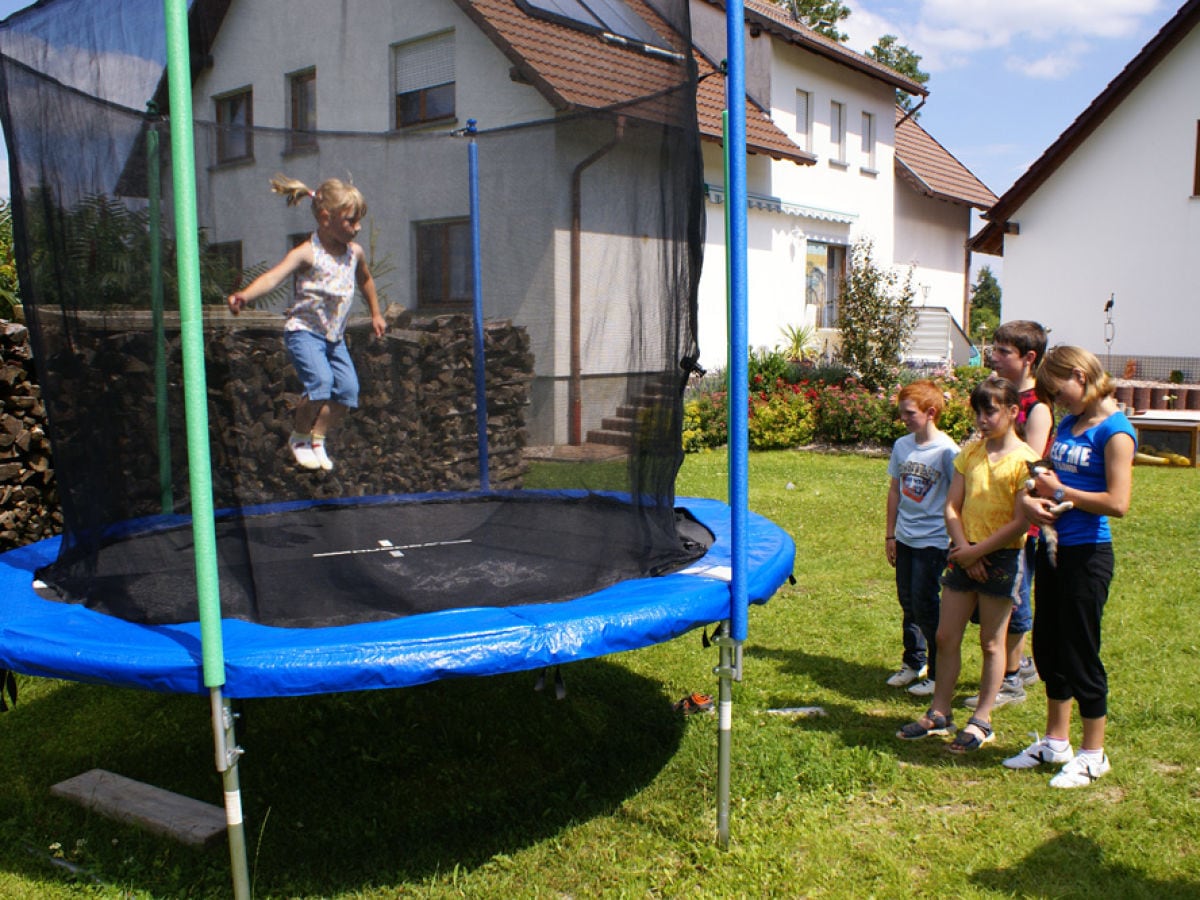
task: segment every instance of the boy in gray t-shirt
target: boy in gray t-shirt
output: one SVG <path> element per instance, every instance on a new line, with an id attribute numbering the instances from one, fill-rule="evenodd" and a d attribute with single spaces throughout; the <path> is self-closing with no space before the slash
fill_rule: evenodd
<path id="1" fill-rule="evenodd" d="M 954 441 L 937 428 L 937 419 L 945 405 L 943 394 L 932 382 L 923 380 L 906 385 L 899 393 L 899 416 L 910 433 L 895 442 L 887 469 L 891 480 L 887 504 L 887 530 L 885 540 L 887 559 L 896 571 L 897 596 L 902 610 L 903 660 L 901 669 L 887 679 L 888 685 L 907 688 L 912 695 L 925 696 L 932 694 L 935 676 L 936 636 L 940 606 L 940 576 L 946 562 L 949 539 L 945 526 L 944 511 L 947 492 L 953 476 L 953 461 L 959 450 Z"/>

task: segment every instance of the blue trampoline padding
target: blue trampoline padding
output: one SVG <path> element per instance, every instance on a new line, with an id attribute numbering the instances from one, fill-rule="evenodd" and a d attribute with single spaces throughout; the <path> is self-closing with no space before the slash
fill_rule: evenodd
<path id="1" fill-rule="evenodd" d="M 277 628 L 228 618 L 222 622 L 226 673 L 225 695 L 234 698 L 291 696 L 411 686 L 451 677 L 491 675 L 533 669 L 644 647 L 671 639 L 695 627 L 729 618 L 730 507 L 716 500 L 678 497 L 677 502 L 713 533 L 715 540 L 706 555 L 682 571 L 663 576 L 630 580 L 567 602 L 492 608 L 461 608 L 361 624 L 324 628 Z M 0 555 L 0 667 L 32 675 L 140 688 L 162 692 L 204 694 L 199 623 L 159 626 L 138 625 L 73 604 L 42 599 L 32 589 L 33 572 L 55 559 L 60 540 L 53 538 Z M 791 575 L 796 548 L 789 534 L 753 512 L 749 518 L 747 583 L 750 602 L 765 603 Z"/>

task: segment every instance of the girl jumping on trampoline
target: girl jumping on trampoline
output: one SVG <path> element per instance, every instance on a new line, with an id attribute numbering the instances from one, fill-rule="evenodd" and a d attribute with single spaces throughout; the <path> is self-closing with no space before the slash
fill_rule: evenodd
<path id="1" fill-rule="evenodd" d="M 368 207 L 360 190 L 335 178 L 324 181 L 315 191 L 296 180 L 277 174 L 270 182 L 272 191 L 282 195 L 290 207 L 310 198 L 317 227 L 309 239 L 292 249 L 282 261 L 227 299 L 233 315 L 276 288 L 288 277 L 298 272 L 293 300 L 286 312 L 285 345 L 304 389 L 288 445 L 297 464 L 308 470 L 330 470 L 334 467 L 325 450 L 326 438 L 348 409 L 357 408 L 358 378 L 344 339 L 345 326 L 357 287 L 368 304 L 375 336 L 383 336 L 387 325 L 380 311 L 375 286 L 361 246 L 355 240 Z"/>

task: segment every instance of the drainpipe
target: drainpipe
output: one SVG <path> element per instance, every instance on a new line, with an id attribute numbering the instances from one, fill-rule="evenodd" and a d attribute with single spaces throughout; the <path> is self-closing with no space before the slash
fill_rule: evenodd
<path id="1" fill-rule="evenodd" d="M 570 366 L 569 389 L 569 443 L 576 446 L 582 444 L 581 288 L 581 230 L 582 197 L 581 184 L 583 171 L 612 151 L 622 139 L 625 125 L 625 116 L 618 116 L 613 138 L 586 158 L 575 167 L 571 176 L 572 204 L 570 262 Z"/>
<path id="2" fill-rule="evenodd" d="M 962 317 L 963 327 L 969 343 L 971 340 L 971 285 L 970 278 L 973 256 L 970 246 L 970 238 L 964 244 L 964 284 L 962 301 L 963 305 L 963 313 Z"/>

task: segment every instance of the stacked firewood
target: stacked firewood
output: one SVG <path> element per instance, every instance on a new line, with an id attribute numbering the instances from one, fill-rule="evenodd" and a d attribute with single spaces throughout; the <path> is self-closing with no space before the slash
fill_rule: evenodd
<path id="1" fill-rule="evenodd" d="M 336 465 L 332 472 L 310 472 L 296 467 L 286 444 L 302 389 L 283 346 L 280 317 L 214 318 L 204 330 L 213 501 L 218 509 L 301 500 L 479 489 L 481 478 L 477 430 L 472 319 L 462 314 L 419 318 L 400 311 L 390 317 L 386 336 L 376 339 L 367 321 L 352 322 L 346 334 L 360 380 L 359 404 L 330 435 L 327 448 Z M 190 505 L 180 337 L 169 321 L 165 343 L 165 390 L 157 386 L 154 337 L 135 314 L 118 323 L 112 316 L 63 330 L 45 328 L 48 371 L 54 373 L 56 398 L 53 438 L 65 448 L 95 448 L 101 434 L 105 477 L 72 487 L 77 509 L 87 508 L 97 523 L 110 523 L 166 511 L 187 512 Z M 507 322 L 488 322 L 484 332 L 489 482 L 495 489 L 520 488 L 525 469 L 526 417 L 534 364 L 526 331 Z M 45 459 L 47 485 L 49 460 L 42 431 L 13 427 L 14 432 L 29 431 L 31 449 L 13 469 L 14 484 L 43 483 L 29 473 Z M 37 388 L 26 373 L 22 379 L 36 397 Z M 72 460 L 87 466 L 86 454 L 71 454 Z M 6 462 L 0 441 L 0 472 Z M 51 521 L 62 522 L 55 507 Z"/>
<path id="2" fill-rule="evenodd" d="M 0 552 L 56 534 L 61 530 L 62 517 L 59 506 L 49 443 L 45 431 L 45 411 L 39 386 L 34 379 L 28 331 L 22 324 L 0 320 Z"/>
<path id="3" fill-rule="evenodd" d="M 209 342 L 209 367 L 231 372 L 218 397 L 210 396 L 210 428 L 222 435 L 213 441 L 214 493 L 234 505 L 307 498 L 324 498 L 478 489 L 480 481 L 472 322 L 468 316 L 450 315 L 418 319 L 405 312 L 391 318 L 384 338 L 375 338 L 367 322 L 353 323 L 346 334 L 360 381 L 359 404 L 331 434 L 326 447 L 336 466 L 330 474 L 298 471 L 286 446 L 300 389 L 278 332 L 229 332 Z M 526 468 L 522 453 L 526 440 L 525 418 L 534 366 L 527 333 L 508 322 L 489 322 L 484 329 L 489 481 L 492 488 L 519 488 Z"/>

